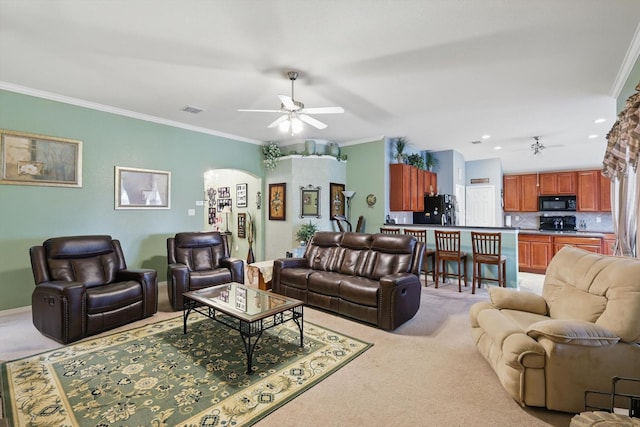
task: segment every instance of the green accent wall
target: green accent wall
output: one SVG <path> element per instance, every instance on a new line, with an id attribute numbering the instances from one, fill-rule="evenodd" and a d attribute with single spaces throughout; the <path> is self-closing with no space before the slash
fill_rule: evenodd
<path id="1" fill-rule="evenodd" d="M 371 142 L 347 146 L 341 149 L 341 153 L 347 155 L 347 182 L 346 189 L 357 192 L 351 201 L 351 219 L 354 230 L 359 216 L 363 215 L 365 219 L 365 233 L 376 233 L 384 222 L 386 207 L 388 203 L 387 191 L 388 185 L 388 160 L 386 156 L 387 147 L 385 140 Z M 377 201 L 373 207 L 369 207 L 365 201 L 368 194 L 376 195 Z"/>
<path id="2" fill-rule="evenodd" d="M 636 92 L 636 87 L 640 82 L 640 59 L 638 59 L 630 72 L 630 74 L 622 88 L 621 92 L 616 101 L 617 111 L 618 113 L 625 109 L 627 99 Z"/>
<path id="3" fill-rule="evenodd" d="M 157 270 L 160 282 L 166 280 L 166 238 L 180 231 L 200 231 L 204 222 L 204 209 L 195 202 L 204 199 L 203 174 L 210 169 L 240 169 L 259 177 L 264 177 L 261 149 L 258 145 L 39 98 L 0 90 L 0 128 L 83 141 L 83 188 L 72 188 L 16 185 L 0 185 L 0 310 L 30 305 L 34 286 L 29 257 L 29 247 L 40 244 L 49 237 L 88 234 L 108 234 L 121 241 L 129 268 L 152 268 Z M 114 210 L 114 166 L 120 166 L 171 171 L 171 210 Z M 188 209 L 195 209 L 196 216 L 188 216 Z"/>

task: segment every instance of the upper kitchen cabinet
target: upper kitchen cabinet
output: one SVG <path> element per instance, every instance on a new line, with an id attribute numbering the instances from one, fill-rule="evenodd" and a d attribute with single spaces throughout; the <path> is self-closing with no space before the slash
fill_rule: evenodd
<path id="1" fill-rule="evenodd" d="M 577 211 L 586 212 L 611 212 L 610 195 L 610 180 L 603 176 L 600 170 L 586 170 L 577 172 Z"/>
<path id="2" fill-rule="evenodd" d="M 538 176 L 535 174 L 526 174 L 524 175 L 505 175 L 503 178 L 504 212 L 538 212 Z"/>
<path id="3" fill-rule="evenodd" d="M 390 164 L 390 187 L 389 198 L 391 211 L 401 211 L 420 212 L 424 210 L 424 199 L 425 193 L 437 192 L 437 181 L 436 174 L 405 164 Z"/>
<path id="4" fill-rule="evenodd" d="M 577 176 L 575 171 L 567 171 L 563 172 L 543 173 L 539 175 L 540 195 L 576 195 L 577 189 Z"/>

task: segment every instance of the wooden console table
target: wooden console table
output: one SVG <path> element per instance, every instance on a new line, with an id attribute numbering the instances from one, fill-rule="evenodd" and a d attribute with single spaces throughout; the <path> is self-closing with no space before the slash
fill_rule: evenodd
<path id="1" fill-rule="evenodd" d="M 260 290 L 271 290 L 271 284 L 273 268 L 273 260 L 268 260 L 249 264 L 247 267 L 247 273 L 249 284 L 254 285 L 257 281 L 257 285 Z"/>

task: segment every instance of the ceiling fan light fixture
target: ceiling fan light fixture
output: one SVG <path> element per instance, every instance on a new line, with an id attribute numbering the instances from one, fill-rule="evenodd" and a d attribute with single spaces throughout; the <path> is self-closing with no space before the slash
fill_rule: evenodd
<path id="1" fill-rule="evenodd" d="M 303 122 L 297 117 L 293 117 L 291 120 L 291 129 L 292 135 L 295 134 L 301 133 L 304 127 Z"/>
<path id="2" fill-rule="evenodd" d="M 279 124 L 278 127 L 281 132 L 288 132 L 291 126 L 291 123 L 289 119 L 286 119 Z"/>

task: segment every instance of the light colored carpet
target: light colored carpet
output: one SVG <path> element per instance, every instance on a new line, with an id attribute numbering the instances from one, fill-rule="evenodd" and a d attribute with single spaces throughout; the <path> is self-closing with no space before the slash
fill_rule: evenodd
<path id="1" fill-rule="evenodd" d="M 305 320 L 324 326 L 374 344 L 369 350 L 341 370 L 257 423 L 256 426 L 537 426 L 569 426 L 572 415 L 535 408 L 522 408 L 506 394 L 493 371 L 476 349 L 471 337 L 468 310 L 473 303 L 488 299 L 485 285 L 472 296 L 469 286 L 458 293 L 456 284 L 447 284 L 436 290 L 431 282 L 422 290 L 421 308 L 414 318 L 393 332 L 387 332 L 321 311 L 305 308 Z M 31 323 L 30 310 L 11 310 L 0 314 L 0 360 L 10 360 L 60 346 L 56 343 L 41 336 Z M 176 316 L 176 312 L 170 313 L 166 295 L 166 289 L 163 285 L 160 290 L 160 312 L 146 321 L 136 322 L 122 329 Z"/>

